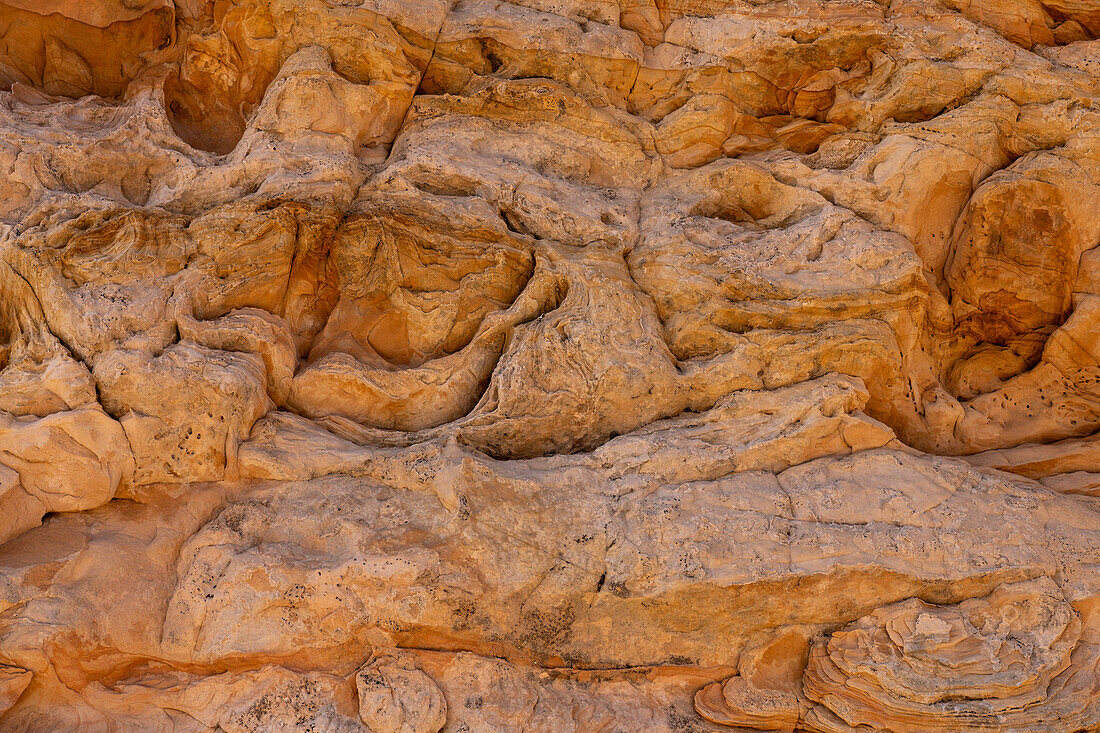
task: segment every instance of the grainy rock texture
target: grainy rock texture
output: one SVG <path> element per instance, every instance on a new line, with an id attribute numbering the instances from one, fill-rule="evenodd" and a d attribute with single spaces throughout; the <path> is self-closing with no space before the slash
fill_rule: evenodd
<path id="1" fill-rule="evenodd" d="M 728 730 L 895 733 L 1100 731 L 1100 39 L 1098 0 L 0 0 L 0 731 L 710 732 Z"/>

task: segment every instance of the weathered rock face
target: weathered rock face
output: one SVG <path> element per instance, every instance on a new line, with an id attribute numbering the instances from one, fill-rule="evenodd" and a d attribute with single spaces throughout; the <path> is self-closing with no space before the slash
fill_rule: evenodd
<path id="1" fill-rule="evenodd" d="M 1100 5 L 1094 0 L 788 0 L 753 3 L 709 0 L 0 0 L 0 729 L 7 731 L 725 731 L 1100 731 L 1100 39 Z"/>

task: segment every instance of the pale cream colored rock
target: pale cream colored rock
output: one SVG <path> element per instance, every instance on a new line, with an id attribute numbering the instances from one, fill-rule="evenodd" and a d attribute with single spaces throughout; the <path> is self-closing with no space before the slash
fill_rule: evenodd
<path id="1" fill-rule="evenodd" d="M 1064 473 L 1086 471 L 1100 467 L 1100 439 L 1092 436 L 1082 439 L 1069 439 L 1046 444 L 1023 444 L 1007 449 L 989 451 L 968 456 L 967 460 L 974 465 L 999 469 L 1036 479 L 1045 478 Z"/>
<path id="2" fill-rule="evenodd" d="M 506 81 L 482 78 L 464 88 L 461 95 L 418 96 L 414 99 L 405 127 L 395 143 L 390 160 L 378 179 L 378 188 L 400 191 L 410 185 L 430 194 L 481 197 L 499 211 L 510 231 L 579 246 L 600 242 L 619 250 L 628 247 L 639 234 L 635 210 L 642 188 L 656 181 L 662 172 L 652 126 L 614 108 L 594 105 L 562 83 L 545 79 Z"/>
<path id="3" fill-rule="evenodd" d="M 1075 504 L 1032 485 L 999 483 L 951 463 L 891 452 L 862 452 L 848 460 L 822 459 L 780 473 L 750 472 L 647 491 L 630 475 L 617 478 L 551 459 L 501 463 L 452 449 L 434 459 L 415 449 L 377 466 L 383 475 L 420 475 L 441 489 L 383 489 L 372 482 L 341 477 L 300 484 L 281 482 L 251 489 L 217 484 L 146 494 L 143 504 L 73 515 L 21 536 L 0 553 L 9 602 L 26 609 L 0 624 L 4 661 L 48 674 L 47 639 L 65 637 L 64 654 L 80 660 L 90 639 L 176 665 L 210 664 L 227 659 L 250 667 L 276 657 L 298 667 L 332 669 L 369 655 L 369 629 L 378 623 L 408 646 L 444 643 L 517 658 L 570 659 L 574 665 L 734 664 L 751 636 L 790 622 L 830 625 L 914 594 L 941 604 L 989 592 L 998 582 L 1052 573 L 1060 567 L 1066 591 L 1083 600 L 1095 593 L 1091 555 L 1066 542 L 1096 534 Z M 49 536 L 57 568 L 94 566 L 109 559 L 119 573 L 142 567 L 139 581 L 104 587 L 102 575 L 63 571 L 43 579 L 29 550 Z M 139 598 L 166 610 L 166 623 L 132 625 L 123 610 Z M 122 703 L 79 698 L 52 709 L 49 716 L 76 714 L 90 704 L 109 712 Z M 13 721 L 40 714 L 44 695 L 21 702 Z M 762 660 L 743 666 L 742 673 L 764 680 Z M 453 510 L 440 503 L 445 488 L 457 492 Z M 728 621 L 707 627 L 717 613 Z"/>
<path id="4" fill-rule="evenodd" d="M 54 413 L 42 418 L 14 416 L 0 411 L 0 464 L 3 468 L 0 486 L 0 541 L 5 541 L 40 523 L 43 516 L 49 512 L 80 511 L 106 503 L 131 481 L 134 471 L 134 459 L 124 429 L 97 406 Z"/>
<path id="5" fill-rule="evenodd" d="M 260 356 L 250 353 L 219 351 L 183 341 L 168 348 L 157 357 L 141 351 L 115 350 L 104 355 L 96 364 L 95 373 L 104 407 L 119 419 L 134 449 L 134 483 L 211 481 L 235 477 L 237 445 L 249 432 L 253 423 L 267 411 L 271 403 L 267 395 L 264 363 Z"/>
<path id="6" fill-rule="evenodd" d="M 1034 543 L 1082 532 L 1073 503 L 1034 489 L 994 483 L 959 466 L 940 464 L 946 478 L 905 454 L 864 452 L 845 460 L 823 459 L 784 471 L 777 480 L 761 471 L 647 491 L 633 476 L 611 479 L 581 467 L 538 459 L 515 468 L 445 453 L 443 457 L 414 452 L 407 458 L 423 472 L 424 488 L 385 490 L 346 479 L 276 486 L 228 510 L 185 546 L 165 628 L 166 651 L 209 660 L 264 654 L 297 654 L 306 638 L 338 645 L 353 644 L 367 620 L 398 631 L 408 644 L 460 634 L 472 648 L 601 665 L 639 665 L 678 657 L 713 665 L 733 662 L 746 634 L 782 623 L 819 623 L 857 607 L 867 610 L 921 590 L 943 600 L 963 598 L 997 578 L 1014 579 L 1051 571 L 1050 558 Z M 788 591 L 817 599 L 791 607 L 775 600 L 778 578 L 806 577 Z M 1040 496 L 1063 523 L 1041 531 L 1027 524 Z M 1065 557 L 1058 562 L 1087 586 L 1090 559 Z M 717 603 L 738 623 L 702 631 L 700 626 L 715 610 Z M 397 465 L 377 455 L 375 469 L 380 476 L 398 473 Z M 415 542 L 425 532 L 447 542 L 429 549 Z M 878 485 L 858 491 L 852 476 L 877 477 Z M 554 519 L 564 508 L 573 517 L 567 526 Z M 533 598 L 528 571 L 542 579 Z M 526 526 L 523 538 L 510 533 L 510 526 Z M 280 611 L 283 597 L 295 599 L 289 611 Z M 869 508 L 878 491 L 890 499 Z M 537 493 L 555 475 L 552 493 Z M 439 500 L 454 493 L 453 510 Z M 598 493 L 583 489 L 603 481 Z M 993 537 L 988 526 L 1005 527 Z M 759 606 L 772 597 L 767 614 Z M 613 619 L 634 618 L 624 626 Z"/>
<path id="7" fill-rule="evenodd" d="M 1094 75 L 1100 70 L 1100 43 L 1093 40 L 1078 40 L 1067 45 L 1050 47 L 1040 50 L 1043 55 L 1058 63 L 1073 67 Z"/>
<path id="8" fill-rule="evenodd" d="M 466 83 L 472 76 L 498 73 L 515 78 L 540 77 L 568 79 L 571 86 L 593 102 L 624 107 L 637 75 L 645 47 L 635 33 L 597 19 L 572 18 L 500 0 L 460 0 L 450 10 L 437 38 L 436 51 L 425 73 L 425 85 L 429 90 L 450 92 Z"/>
<path id="9" fill-rule="evenodd" d="M 56 227 L 42 224 L 24 233 L 6 252 L 9 265 L 31 286 L 53 333 L 80 359 L 87 363 L 116 344 L 162 348 L 170 343 L 173 336 L 172 311 L 181 307 L 172 300 L 174 284 L 181 279 L 183 267 L 192 255 L 194 247 L 184 234 L 180 218 L 168 214 L 108 206 L 86 211 Z"/>
<path id="10" fill-rule="evenodd" d="M 1072 471 L 1039 478 L 1039 482 L 1044 485 L 1056 490 L 1068 493 L 1074 493 L 1092 496 L 1100 495 L 1100 472 L 1078 471 Z"/>
<path id="11" fill-rule="evenodd" d="M 807 730 L 825 733 L 868 729 L 898 731 L 979 730 L 1077 730 L 1096 713 L 1096 651 L 1094 637 L 1082 634 L 1081 619 L 1052 581 L 1044 578 L 1003 585 L 987 596 L 949 605 L 931 605 L 915 599 L 884 607 L 846 627 L 814 639 L 802 679 L 792 687 L 759 686 L 739 675 L 706 687 L 696 695 L 696 708 L 705 718 L 721 724 L 767 730 Z M 1086 666 L 1084 674 L 1073 671 L 1074 660 Z"/>
<path id="12" fill-rule="evenodd" d="M 868 397 L 855 379 L 831 376 L 785 389 L 737 392 L 705 412 L 657 421 L 631 434 L 613 438 L 590 453 L 574 459 L 551 457 L 534 460 L 532 464 L 548 471 L 571 465 L 582 465 L 585 471 L 608 471 L 617 493 L 670 482 L 718 478 L 732 470 L 781 470 L 813 458 L 896 444 L 891 432 L 882 425 L 856 412 Z M 434 456 L 454 449 L 435 442 L 423 443 L 406 451 L 391 447 L 381 448 L 354 442 L 384 437 L 343 420 L 325 420 L 322 427 L 287 412 L 271 413 L 256 424 L 249 440 L 238 452 L 242 477 L 283 480 L 304 480 L 335 472 L 391 480 L 401 475 L 405 486 L 436 491 L 448 509 L 456 509 L 454 492 L 418 470 L 410 474 L 401 466 L 415 455 L 417 463 L 432 464 Z M 698 455 L 700 445 L 708 446 L 711 454 L 702 460 Z M 762 421 L 760 411 L 772 413 Z"/>
<path id="13" fill-rule="evenodd" d="M 690 704 L 684 705 L 694 688 L 730 671 L 726 668 L 703 669 L 679 668 L 583 671 L 559 670 L 554 673 L 462 652 L 403 651 L 380 646 L 379 654 L 397 656 L 429 671 L 454 706 L 448 710 L 448 729 L 505 732 L 520 730 L 545 732 L 570 731 L 581 733 L 609 725 L 625 726 L 632 730 L 677 730 L 693 717 Z M 102 725 L 108 720 L 101 711 L 112 711 L 110 722 L 124 730 L 207 730 L 217 727 L 235 733 L 300 730 L 308 727 L 337 731 L 369 731 L 358 718 L 355 676 L 296 671 L 272 664 L 257 669 L 204 676 L 185 672 L 161 670 L 132 675 L 107 686 L 93 684 L 82 690 L 82 699 L 71 707 L 56 709 L 36 718 L 14 716 L 12 722 L 18 729 L 38 725 Z M 692 721 L 695 730 L 720 731 L 702 721 Z"/>
<path id="14" fill-rule="evenodd" d="M 447 722 L 447 701 L 435 681 L 422 670 L 414 655 L 391 655 L 383 654 L 376 657 L 356 673 L 355 680 L 359 703 L 359 717 L 370 731 L 379 733 L 392 731 L 396 733 L 437 733 Z"/>
<path id="15" fill-rule="evenodd" d="M 295 140 L 295 144 L 305 151 L 328 148 L 333 137 L 342 138 L 352 154 L 363 146 L 370 147 L 391 141 L 395 137 L 401 118 L 399 111 L 404 110 L 411 101 L 411 88 L 400 82 L 356 84 L 334 72 L 329 54 L 322 46 L 306 46 L 294 53 L 279 69 L 279 74 L 268 89 L 265 100 L 250 125 L 261 132 Z"/>
<path id="16" fill-rule="evenodd" d="M 687 728 L 706 732 L 722 730 L 694 716 L 689 700 L 691 691 L 728 671 L 723 668 L 660 667 L 623 670 L 547 670 L 510 664 L 499 659 L 476 656 L 465 652 L 453 654 L 419 652 L 420 663 L 438 682 L 450 700 L 448 730 L 486 731 L 492 733 L 515 731 L 582 733 L 603 728 L 631 730 L 675 731 Z"/>
<path id="17" fill-rule="evenodd" d="M 1009 730 L 1080 730 L 1095 713 L 1097 680 L 1092 675 L 1069 672 L 1073 657 L 1096 669 L 1096 641 L 1081 638 L 1080 619 L 1051 581 L 1044 579 L 1002 586 L 985 598 L 974 598 L 950 607 L 930 606 L 914 600 L 882 609 L 814 644 L 803 685 L 806 696 L 818 704 L 806 715 L 810 730 L 846 730 L 868 724 L 896 731 L 987 730 L 992 727 Z"/>
<path id="18" fill-rule="evenodd" d="M 125 0 L 0 0 L 0 730 L 21 731 L 612 731 L 1091 730 L 1098 726 L 1100 418 L 1100 84 L 1095 1 L 1069 0 L 730 3 L 723 0 Z"/>
<path id="19" fill-rule="evenodd" d="M 706 686 L 695 695 L 695 706 L 698 713 L 709 721 L 722 725 L 762 730 L 795 731 L 806 707 L 804 700 L 800 699 L 801 687 L 800 681 L 807 662 L 809 649 L 809 630 L 804 627 L 790 627 L 770 634 L 759 644 L 746 646 L 738 662 L 738 675 Z"/>
<path id="20" fill-rule="evenodd" d="M 297 362 L 296 348 L 287 324 L 284 320 L 260 309 L 244 308 L 229 313 L 217 319 L 202 322 L 186 316 L 177 319 L 177 327 L 181 338 L 211 349 L 259 354 L 262 359 L 266 375 L 267 393 L 276 405 L 282 405 L 288 397 Z"/>
<path id="21" fill-rule="evenodd" d="M 4 343 L 0 348 L 0 410 L 16 415 L 34 415 L 42 417 L 52 413 L 96 404 L 95 385 L 87 368 L 74 360 L 66 349 L 48 329 L 43 312 L 30 286 L 5 263 L 0 263 L 0 333 L 4 334 Z"/>
<path id="22" fill-rule="evenodd" d="M 342 676 L 313 672 L 304 673 L 273 665 L 266 665 L 257 669 L 204 676 L 173 670 L 157 670 L 128 677 L 108 686 L 95 685 L 84 691 L 84 704 L 63 714 L 55 714 L 50 721 L 63 724 L 78 716 L 85 725 L 100 725 L 107 720 L 125 730 L 221 730 L 227 733 L 259 733 L 263 731 L 290 733 L 310 728 L 343 733 L 360 733 L 365 730 L 355 714 L 354 688 Z M 98 711 L 112 711 L 109 718 Z"/>
<path id="23" fill-rule="evenodd" d="M 700 715 L 712 722 L 724 725 L 755 730 L 794 732 L 799 721 L 799 703 L 796 696 L 788 692 L 759 689 L 740 677 L 733 677 L 723 683 L 713 683 L 697 693 L 695 700 L 696 709 Z"/>

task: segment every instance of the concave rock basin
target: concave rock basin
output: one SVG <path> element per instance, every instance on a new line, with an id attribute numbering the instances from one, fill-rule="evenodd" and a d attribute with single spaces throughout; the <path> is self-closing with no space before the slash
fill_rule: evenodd
<path id="1" fill-rule="evenodd" d="M 0 0 L 0 731 L 370 731 L 374 733 L 809 731 L 815 733 L 1100 731 L 1100 1 L 1089 0 Z"/>

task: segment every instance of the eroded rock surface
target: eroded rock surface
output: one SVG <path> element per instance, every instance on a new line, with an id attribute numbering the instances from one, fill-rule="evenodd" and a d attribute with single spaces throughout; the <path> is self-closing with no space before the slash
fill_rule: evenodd
<path id="1" fill-rule="evenodd" d="M 0 0 L 0 729 L 15 731 L 370 731 L 374 733 L 557 731 L 1100 731 L 1100 5 L 1093 0 L 793 0 L 749 2 L 706 0 Z"/>

